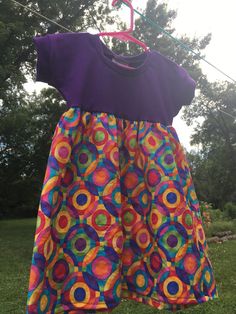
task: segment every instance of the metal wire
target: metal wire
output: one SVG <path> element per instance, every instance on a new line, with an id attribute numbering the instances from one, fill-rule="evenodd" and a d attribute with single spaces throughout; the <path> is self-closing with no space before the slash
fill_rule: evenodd
<path id="1" fill-rule="evenodd" d="M 55 24 L 61 28 L 70 32 L 71 32 L 71 30 L 54 21 L 50 19 L 36 11 L 22 4 L 17 1 L 14 0 L 10 0 L 17 4 L 21 6 L 35 14 L 47 20 L 48 21 L 53 23 L 54 24 Z"/>
<path id="2" fill-rule="evenodd" d="M 156 23 L 155 23 L 151 20 L 145 16 L 135 9 L 134 8 L 134 12 L 136 12 L 138 14 L 152 26 L 157 27 L 159 30 L 160 28 L 162 32 L 171 38 L 176 42 L 182 46 L 189 51 L 198 56 L 205 62 L 230 79 L 235 83 L 236 83 L 236 80 L 235 80 L 227 74 L 211 63 L 204 58 L 200 56 L 201 55 L 190 48 L 190 47 L 171 35 L 160 26 Z M 72 32 L 71 30 L 56 22 L 50 19 L 36 11 L 22 4 L 15 0 L 10 0 L 28 10 L 37 15 L 58 26 L 64 30 L 66 30 L 70 32 Z M 235 121 L 236 119 L 236 117 L 220 109 L 217 109 L 227 115 L 232 117 Z M 121 0 L 122 4 L 128 5 Z"/>
<path id="3" fill-rule="evenodd" d="M 188 46 L 181 41 L 170 34 L 166 31 L 159 25 L 155 22 L 155 23 L 147 17 L 145 16 L 135 9 L 134 8 L 134 12 L 135 12 L 142 17 L 142 19 L 146 20 L 150 25 L 155 27 L 159 29 L 173 40 L 182 46 L 187 50 L 199 57 L 205 62 L 207 63 L 222 74 L 229 78 L 230 79 L 235 83 L 236 83 L 236 80 L 221 70 L 210 62 L 205 59 L 206 58 L 201 57 L 199 53 L 197 53 Z M 128 5 L 121 0 L 123 5 L 129 6 Z"/>

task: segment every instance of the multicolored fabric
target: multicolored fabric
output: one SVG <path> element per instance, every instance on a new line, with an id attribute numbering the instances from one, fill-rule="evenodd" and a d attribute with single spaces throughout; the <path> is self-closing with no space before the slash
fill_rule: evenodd
<path id="1" fill-rule="evenodd" d="M 39 204 L 30 275 L 27 303 L 27 314 L 60 313 L 80 314 L 111 310 L 120 304 L 122 299 L 130 299 L 147 304 L 160 310 L 165 309 L 173 311 L 218 298 L 218 293 L 211 263 L 208 256 L 208 248 L 202 223 L 199 205 L 187 160 L 174 127 L 151 122 L 125 120 L 108 113 L 84 111 L 78 106 L 64 112 L 57 125 L 53 137 Z"/>

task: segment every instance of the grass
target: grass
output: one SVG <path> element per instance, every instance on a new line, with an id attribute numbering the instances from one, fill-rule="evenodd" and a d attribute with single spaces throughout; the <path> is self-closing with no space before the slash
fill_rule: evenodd
<path id="1" fill-rule="evenodd" d="M 20 314 L 25 313 L 29 274 L 32 252 L 33 238 L 35 230 L 36 219 L 22 219 L 20 220 L 4 220 L 0 221 L 0 245 L 1 249 L 0 262 L 0 314 Z M 179 314 L 185 313 L 204 314 L 231 314 L 236 313 L 236 300 L 235 296 L 236 290 L 235 259 L 236 255 L 236 240 L 230 240 L 221 244 L 209 243 L 209 256 L 211 260 L 218 289 L 219 299 L 197 305 L 183 311 L 178 311 Z M 129 300 L 123 300 L 112 312 L 112 314 L 134 314 L 138 312 L 140 314 L 166 314 L 171 312 L 158 310 L 146 305 Z"/>

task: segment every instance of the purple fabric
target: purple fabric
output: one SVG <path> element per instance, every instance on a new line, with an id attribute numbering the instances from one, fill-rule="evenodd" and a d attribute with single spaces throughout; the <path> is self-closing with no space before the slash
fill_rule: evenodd
<path id="1" fill-rule="evenodd" d="M 190 76 L 185 69 L 155 50 L 144 52 L 135 56 L 125 56 L 117 55 L 108 48 L 102 41 L 99 35 L 86 32 L 72 33 L 56 33 L 32 37 L 38 53 L 36 81 L 42 81 L 54 87 L 59 91 L 69 107 L 79 107 L 88 111 L 112 113 L 121 118 L 139 121 L 143 120 L 153 122 L 159 122 L 165 125 L 172 125 L 173 117 L 177 115 L 182 106 L 190 104 L 195 95 L 196 82 Z M 121 62 L 124 61 L 136 69 L 128 69 L 112 61 L 112 57 Z"/>

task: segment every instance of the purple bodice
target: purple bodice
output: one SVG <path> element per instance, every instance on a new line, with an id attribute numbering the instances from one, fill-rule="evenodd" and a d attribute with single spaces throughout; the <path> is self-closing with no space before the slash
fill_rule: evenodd
<path id="1" fill-rule="evenodd" d="M 99 35 L 86 32 L 72 33 L 56 33 L 32 37 L 37 49 L 38 58 L 37 63 L 37 72 L 36 81 L 42 81 L 54 87 L 59 91 L 69 107 L 79 107 L 88 111 L 112 113 L 118 117 L 130 120 L 142 121 L 159 122 L 165 125 L 171 125 L 174 117 L 184 105 L 189 105 L 194 97 L 196 83 L 185 69 L 155 50 L 146 51 L 134 56 L 117 55 L 102 42 Z M 126 68 L 116 62 L 125 62 L 133 69 Z"/>

